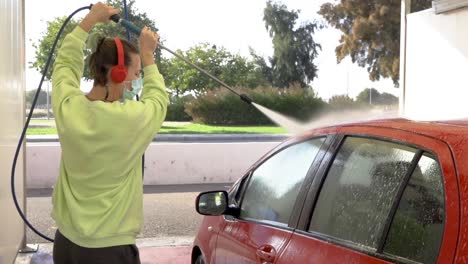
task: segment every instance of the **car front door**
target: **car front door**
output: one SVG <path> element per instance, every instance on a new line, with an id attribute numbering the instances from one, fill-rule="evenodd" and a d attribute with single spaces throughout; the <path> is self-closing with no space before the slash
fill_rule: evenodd
<path id="1" fill-rule="evenodd" d="M 436 139 L 394 129 L 353 127 L 342 129 L 345 133 L 333 158 L 329 162 L 324 160 L 311 186 L 297 229 L 279 259 L 277 264 L 305 263 L 452 263 L 454 257 L 457 237 L 449 234 L 458 234 L 459 210 L 456 175 L 451 153 L 446 144 Z"/>
<path id="2" fill-rule="evenodd" d="M 303 186 L 306 178 L 314 174 L 326 150 L 327 137 L 316 137 L 290 145 L 278 151 L 269 157 L 258 166 L 242 181 L 237 193 L 240 212 L 239 217 L 225 216 L 225 226 L 219 231 L 216 247 L 216 263 L 273 263 L 292 234 L 294 226 L 290 221 L 296 214 L 296 224 L 299 214 L 294 211 L 295 207 L 301 208 L 302 204 L 298 197 L 302 189 L 304 197 L 307 189 Z"/>

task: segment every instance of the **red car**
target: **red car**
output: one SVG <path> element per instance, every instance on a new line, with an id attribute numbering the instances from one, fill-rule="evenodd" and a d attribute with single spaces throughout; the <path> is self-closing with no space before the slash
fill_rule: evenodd
<path id="1" fill-rule="evenodd" d="M 468 121 L 418 122 L 401 119 L 394 119 L 341 125 L 313 130 L 306 134 L 292 138 L 281 144 L 257 162 L 227 191 L 215 191 L 202 193 L 197 197 L 196 210 L 205 216 L 194 242 L 191 263 L 276 263 L 280 264 L 309 263 L 468 263 L 468 144 Z"/>

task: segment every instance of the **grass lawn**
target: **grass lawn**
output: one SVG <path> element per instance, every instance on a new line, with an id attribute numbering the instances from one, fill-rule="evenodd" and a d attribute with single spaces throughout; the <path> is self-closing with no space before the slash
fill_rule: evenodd
<path id="1" fill-rule="evenodd" d="M 55 122 L 53 118 L 48 120 L 46 119 L 34 119 L 34 118 L 30 120 L 30 123 L 46 124 L 56 124 L 53 122 Z"/>
<path id="2" fill-rule="evenodd" d="M 163 125 L 159 133 L 162 134 L 281 134 L 286 133 L 286 130 L 280 127 L 274 126 L 214 126 L 198 124 L 189 124 L 181 126 L 175 125 L 172 126 L 168 125 Z M 27 135 L 57 135 L 56 127 L 42 127 L 40 128 L 28 128 Z M 33 122 L 36 123 L 36 120 Z M 45 121 L 41 121 L 41 123 Z"/>

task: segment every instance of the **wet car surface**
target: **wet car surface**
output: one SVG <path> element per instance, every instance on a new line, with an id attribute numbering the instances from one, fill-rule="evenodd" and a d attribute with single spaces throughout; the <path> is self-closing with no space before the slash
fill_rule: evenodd
<path id="1" fill-rule="evenodd" d="M 466 177 L 468 170 L 468 121 L 464 120 L 440 122 L 418 122 L 402 119 L 391 119 L 333 126 L 314 130 L 287 140 L 268 153 L 251 167 L 228 191 L 214 191 L 202 193 L 197 197 L 196 208 L 198 212 L 205 215 L 193 245 L 192 263 L 438 263 L 468 263 L 468 201 L 468 185 Z"/>

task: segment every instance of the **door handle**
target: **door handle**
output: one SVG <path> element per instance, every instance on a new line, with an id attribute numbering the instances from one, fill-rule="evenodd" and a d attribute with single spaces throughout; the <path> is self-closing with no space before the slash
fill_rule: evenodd
<path id="1" fill-rule="evenodd" d="M 270 245 L 263 245 L 256 250 L 256 254 L 259 258 L 262 263 L 273 263 L 276 257 L 276 250 Z"/>

